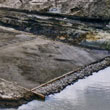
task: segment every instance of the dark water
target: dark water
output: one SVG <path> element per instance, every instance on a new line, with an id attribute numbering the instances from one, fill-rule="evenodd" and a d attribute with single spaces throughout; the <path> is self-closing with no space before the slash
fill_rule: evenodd
<path id="1" fill-rule="evenodd" d="M 110 110 L 110 67 L 97 73 L 94 73 L 94 75 L 78 81 L 78 82 L 73 85 L 69 86 L 60 93 L 54 95 L 50 95 L 45 102 L 37 101 L 34 100 L 34 101 L 28 103 L 28 104 L 20 106 L 17 110 Z M 6 110 L 16 110 L 14 109 L 3 109 Z"/>

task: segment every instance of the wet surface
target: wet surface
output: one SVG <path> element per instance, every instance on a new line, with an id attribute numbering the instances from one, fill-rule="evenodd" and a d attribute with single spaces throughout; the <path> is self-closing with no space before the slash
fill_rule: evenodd
<path id="1" fill-rule="evenodd" d="M 20 106 L 17 110 L 37 110 L 35 109 L 42 110 L 58 110 L 56 109 L 65 110 L 99 110 L 109 110 L 110 108 L 110 67 L 97 73 L 94 73 L 94 75 L 89 77 L 85 79 L 80 80 L 76 83 L 73 85 L 69 86 L 60 93 L 54 95 L 50 95 L 45 102 L 37 101 L 33 101 L 25 105 Z M 14 110 L 16 109 L 3 109 L 5 110 Z M 0 110 L 4 110 L 2 109 L 0 109 Z"/>

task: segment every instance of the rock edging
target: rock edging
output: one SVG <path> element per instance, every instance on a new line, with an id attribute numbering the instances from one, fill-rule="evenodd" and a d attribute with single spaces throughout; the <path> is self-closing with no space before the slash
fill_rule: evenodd
<path id="1" fill-rule="evenodd" d="M 43 85 L 42 85 L 39 87 L 33 89 L 32 91 L 35 92 L 40 93 L 46 96 L 50 95 L 51 94 L 57 93 L 64 89 L 65 87 L 77 81 L 79 80 L 77 79 L 81 79 L 86 77 L 87 76 L 93 75 L 91 74 L 94 72 L 98 72 L 98 71 L 103 69 L 109 66 L 110 66 L 110 56 L 107 57 L 101 60 L 96 62 L 84 67 L 84 68 L 78 70 L 74 72 L 70 72 L 68 75 L 68 73 L 64 75 L 59 80 L 59 77 L 57 81 L 57 79 L 54 81 L 52 81 Z"/>

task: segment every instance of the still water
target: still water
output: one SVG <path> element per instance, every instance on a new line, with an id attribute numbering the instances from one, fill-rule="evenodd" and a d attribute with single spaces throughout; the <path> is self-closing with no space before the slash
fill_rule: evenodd
<path id="1" fill-rule="evenodd" d="M 95 73 L 93 73 L 95 74 L 84 79 L 80 80 L 76 83 L 73 85 L 69 86 L 60 93 L 54 94 L 55 95 L 50 95 L 45 102 L 38 101 L 34 100 L 34 101 L 28 103 L 28 104 L 20 106 L 17 110 L 110 110 L 110 67 L 103 70 L 99 71 L 101 72 Z M 3 110 L 16 110 L 14 109 L 0 109 Z"/>

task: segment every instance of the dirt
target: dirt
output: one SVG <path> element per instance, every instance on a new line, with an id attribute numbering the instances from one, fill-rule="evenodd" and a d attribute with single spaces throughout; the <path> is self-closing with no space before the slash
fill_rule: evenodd
<path id="1" fill-rule="evenodd" d="M 28 103 L 27 102 L 32 100 L 34 96 L 34 100 L 36 97 L 36 99 L 38 98 L 37 94 L 34 93 L 27 89 L 20 86 L 16 83 L 13 83 L 8 81 L 1 78 L 0 79 L 0 108 L 3 107 L 1 108 L 8 107 L 16 107 L 24 103 Z"/>
<path id="2" fill-rule="evenodd" d="M 76 70 L 77 71 L 72 71 L 68 73 L 63 76 L 52 80 L 53 81 L 48 82 L 43 85 L 40 86 L 33 89 L 32 91 L 40 93 L 46 96 L 48 96 L 48 95 L 60 92 L 67 86 L 72 84 L 76 82 L 80 79 L 82 79 L 93 74 L 94 72 L 98 72 L 98 71 L 103 69 L 109 66 L 110 66 L 110 57 L 107 57 L 94 63 L 86 66 L 83 68 Z"/>
<path id="3" fill-rule="evenodd" d="M 91 63 L 108 55 L 107 53 L 92 50 L 79 47 L 73 46 L 63 43 L 56 41 L 54 41 L 47 39 L 43 36 L 39 36 L 27 33 L 14 30 L 12 31 L 9 27 L 9 30 L 5 30 L 2 27 L 1 31 L 3 32 L 3 29 L 5 32 L 4 34 L 0 32 L 0 37 L 2 44 L 0 48 L 0 77 L 13 82 L 17 82 L 20 85 L 28 88 L 31 89 L 50 80 L 54 78 L 62 75 L 70 71 L 83 66 Z M 11 34 L 7 37 L 7 33 L 8 35 L 10 31 Z"/>
<path id="4" fill-rule="evenodd" d="M 38 95 L 36 89 L 33 94 L 31 90 L 34 88 L 55 78 L 63 75 L 68 72 L 81 68 L 106 57 L 109 56 L 109 45 L 107 44 L 102 45 L 104 41 L 104 43 L 108 41 L 110 33 L 108 27 L 106 31 L 103 29 L 106 29 L 106 21 L 102 22 L 103 21 L 97 23 L 97 20 L 91 19 L 80 18 L 76 18 L 72 16 L 62 15 L 57 16 L 53 14 L 49 14 L 34 12 L 28 11 L 20 10 L 5 8 L 0 8 L 0 26 L 0 41 L 0 77 L 6 80 L 1 80 L 0 85 L 1 105 L 5 106 L 9 105 L 12 106 L 12 104 L 16 105 L 24 103 L 27 99 L 31 99 L 27 94 L 28 90 L 30 95 L 35 98 L 33 95 L 34 94 Z M 94 49 L 95 45 L 89 45 L 95 41 L 99 47 Z M 97 67 L 97 70 L 102 69 Z M 7 80 L 12 82 L 7 83 Z M 88 48 L 88 46 L 91 47 L 93 48 Z M 102 65 L 102 67 L 106 65 Z M 71 82 L 71 77 L 70 80 Z"/>
<path id="5" fill-rule="evenodd" d="M 80 45 L 89 47 L 90 48 L 95 48 L 99 49 L 106 50 L 110 51 L 110 34 L 106 32 L 102 31 L 103 32 L 90 32 L 85 34 L 85 39 L 82 39 L 79 43 Z"/>

